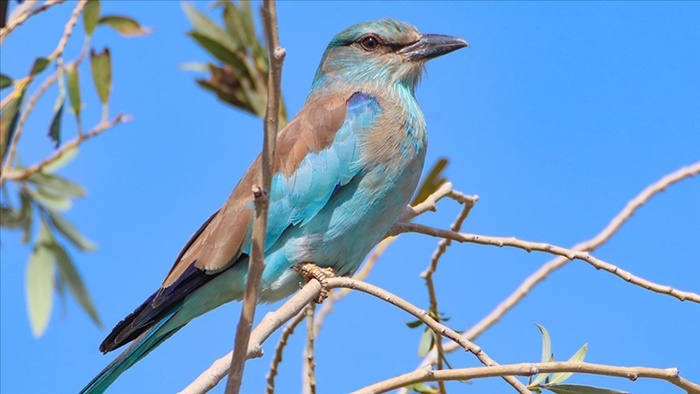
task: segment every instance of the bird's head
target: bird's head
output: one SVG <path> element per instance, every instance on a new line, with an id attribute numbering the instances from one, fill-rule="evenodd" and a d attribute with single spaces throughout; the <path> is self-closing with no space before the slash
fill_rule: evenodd
<path id="1" fill-rule="evenodd" d="M 412 25 L 391 19 L 382 19 L 355 25 L 337 34 L 326 49 L 314 80 L 314 87 L 328 83 L 336 82 L 354 84 L 377 83 L 403 84 L 412 91 L 420 79 L 425 63 L 431 59 L 468 46 L 467 42 L 459 38 L 449 36 L 432 34 L 422 34 Z"/>

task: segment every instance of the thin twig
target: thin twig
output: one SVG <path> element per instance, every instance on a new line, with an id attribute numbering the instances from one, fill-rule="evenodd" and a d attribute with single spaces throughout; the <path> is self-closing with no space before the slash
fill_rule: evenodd
<path id="1" fill-rule="evenodd" d="M 47 78 L 41 86 L 28 102 L 19 120 L 9 147 L 7 156 L 0 175 L 0 186 L 7 179 L 12 179 L 8 174 L 11 170 L 19 140 L 22 134 L 26 121 L 31 113 L 32 113 L 37 102 L 56 81 L 59 81 L 62 76 L 63 70 L 63 55 L 69 38 L 75 25 L 88 0 L 80 0 L 72 12 L 70 17 L 64 28 L 64 32 L 55 49 L 48 58 L 51 61 L 57 58 L 57 72 Z M 83 50 L 73 64 L 79 64 L 83 59 L 87 52 L 85 45 Z M 26 85 L 32 82 L 33 76 L 29 75 L 26 79 Z M 48 1 L 38 8 L 45 6 L 50 2 Z M 55 1 L 52 5 L 62 2 L 63 1 Z M 102 124 L 108 123 L 104 120 Z M 84 140 L 81 137 L 77 140 Z"/>
<path id="2" fill-rule="evenodd" d="M 420 275 L 425 279 L 430 302 L 430 310 L 439 322 L 440 316 L 438 306 L 437 294 L 433 278 L 435 272 L 440 259 L 452 243 L 451 239 L 442 239 L 438 242 L 438 246 L 433 254 L 428 268 Z M 455 221 L 450 227 L 451 231 L 459 232 L 469 213 L 473 207 L 476 200 L 469 200 L 464 203 L 463 207 Z M 442 336 L 436 332 L 436 346 L 435 350 L 437 353 L 437 369 L 440 370 L 444 369 L 443 361 L 444 351 L 442 341 Z M 442 381 L 438 381 L 439 393 L 446 393 L 447 391 Z"/>
<path id="3" fill-rule="evenodd" d="M 411 314 L 423 322 L 432 329 L 450 339 L 458 342 L 461 347 L 475 355 L 485 366 L 499 365 L 493 360 L 479 347 L 473 343 L 460 337 L 458 333 L 433 319 L 425 313 L 425 311 L 397 296 L 376 286 L 349 278 L 341 277 L 327 278 L 326 289 L 332 289 L 342 287 L 360 291 L 369 294 L 389 303 Z M 320 283 L 313 278 L 297 293 L 277 310 L 267 314 L 252 333 L 248 346 L 247 358 L 260 357 L 262 353 L 261 347 L 265 340 L 276 330 L 286 322 L 298 314 L 306 305 L 317 297 L 321 289 Z M 229 369 L 232 358 L 230 353 L 216 361 L 194 381 L 180 393 L 185 394 L 205 393 L 216 385 L 226 374 Z M 530 394 L 523 384 L 513 377 L 504 377 L 517 391 L 523 394 Z"/>
<path id="4" fill-rule="evenodd" d="M 72 33 L 74 27 L 80 15 L 84 9 L 88 1 L 89 0 L 79 0 L 78 3 L 72 12 L 70 17 L 64 28 L 64 32 L 59 41 L 55 50 L 49 55 L 48 59 L 52 61 L 58 57 L 62 56 L 68 41 Z"/>
<path id="5" fill-rule="evenodd" d="M 2 44 L 7 37 L 14 29 L 18 27 L 31 17 L 42 12 L 55 5 L 65 2 L 67 0 L 48 0 L 42 4 L 38 7 L 32 8 L 24 12 L 9 20 L 4 28 L 0 29 L 0 44 Z"/>
<path id="6" fill-rule="evenodd" d="M 528 252 L 539 251 L 558 255 L 570 260 L 575 259 L 585 261 L 597 269 L 602 269 L 615 275 L 630 283 L 658 293 L 669 295 L 683 301 L 688 300 L 693 302 L 700 303 L 700 294 L 678 290 L 670 286 L 655 283 L 635 275 L 612 264 L 592 256 L 587 252 L 565 248 L 546 243 L 542 243 L 520 240 L 513 237 L 500 237 L 454 232 L 414 223 L 401 223 L 394 226 L 394 230 L 401 233 L 413 232 L 436 237 L 450 239 L 460 242 L 465 242 L 502 247 L 512 247 L 522 249 Z"/>
<path id="7" fill-rule="evenodd" d="M 306 318 L 306 313 L 300 312 L 283 330 L 275 350 L 275 355 L 271 363 L 270 369 L 266 377 L 267 381 L 267 385 L 266 394 L 274 394 L 275 387 L 274 380 L 278 372 L 279 366 L 283 359 L 283 355 L 284 349 L 287 344 L 289 338 L 294 332 L 295 328 Z"/>
<path id="8" fill-rule="evenodd" d="M 423 382 L 467 380 L 482 378 L 504 376 L 530 376 L 540 373 L 568 372 L 621 377 L 634 381 L 640 378 L 649 378 L 667 381 L 691 394 L 700 394 L 700 385 L 681 377 L 677 368 L 662 369 L 643 367 L 628 367 L 578 362 L 553 362 L 551 363 L 535 363 L 531 364 L 525 363 L 513 364 L 490 367 L 477 367 L 436 371 L 424 368 L 371 385 L 356 391 L 352 394 L 377 394 L 386 392 L 416 383 Z"/>
<path id="9" fill-rule="evenodd" d="M 3 165 L 2 173 L 0 175 L 0 186 L 6 178 L 8 178 L 7 174 L 11 169 L 16 154 L 16 150 L 24 128 L 24 126 L 30 114 L 34 109 L 38 101 L 46 92 L 58 79 L 58 73 L 54 73 L 44 81 L 44 82 L 37 91 L 27 102 L 27 104 L 19 119 L 11 141 L 6 159 Z"/>
<path id="10" fill-rule="evenodd" d="M 316 304 L 312 302 L 308 304 L 306 308 L 307 330 L 307 336 L 306 347 L 304 352 L 303 375 L 302 374 L 303 379 L 302 392 L 305 394 L 316 394 L 315 364 L 314 351 L 315 334 L 314 331 L 314 315 Z"/>
<path id="11" fill-rule="evenodd" d="M 632 217 L 635 212 L 657 194 L 674 184 L 700 174 L 700 162 L 681 168 L 666 175 L 657 181 L 649 185 L 630 201 L 626 205 L 609 223 L 604 229 L 591 239 L 575 245 L 572 249 L 579 251 L 592 251 L 604 244 Z M 462 334 L 467 339 L 474 340 L 501 319 L 505 314 L 516 306 L 534 287 L 545 279 L 553 272 L 567 264 L 570 260 L 566 257 L 557 257 L 546 263 L 530 276 L 510 295 L 491 312 L 480 321 Z M 421 362 L 418 368 L 433 364 L 437 358 L 435 352 L 430 352 Z M 455 351 L 458 347 L 449 341 L 445 346 L 445 352 Z"/>
<path id="12" fill-rule="evenodd" d="M 225 394 L 238 394 L 242 382 L 245 363 L 247 359 L 247 351 L 256 307 L 260 281 L 264 267 L 264 249 L 267 226 L 268 204 L 268 199 L 272 176 L 277 132 L 280 100 L 280 85 L 282 65 L 285 55 L 284 49 L 279 46 L 279 39 L 277 22 L 276 7 L 274 0 L 265 0 L 263 4 L 263 21 L 266 37 L 269 63 L 267 102 L 262 153 L 262 185 L 254 186 L 255 217 L 253 222 L 252 245 L 249 260 L 248 275 L 240 319 L 237 327 L 231 365 Z"/>
<path id="13" fill-rule="evenodd" d="M 77 137 L 62 146 L 59 150 L 55 151 L 52 155 L 40 162 L 27 168 L 16 170 L 3 171 L 2 178 L 12 180 L 20 180 L 25 179 L 34 174 L 39 172 L 48 165 L 58 160 L 62 157 L 69 151 L 76 148 L 84 142 L 112 128 L 121 123 L 129 122 L 132 118 L 124 114 L 120 114 L 111 121 L 101 123 L 87 133 Z"/>

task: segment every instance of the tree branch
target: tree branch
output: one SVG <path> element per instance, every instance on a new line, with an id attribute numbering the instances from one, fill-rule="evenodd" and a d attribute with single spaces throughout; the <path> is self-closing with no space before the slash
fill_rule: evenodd
<path id="1" fill-rule="evenodd" d="M 269 60 L 268 86 L 262 157 L 262 185 L 254 187 L 255 215 L 253 223 L 252 246 L 249 261 L 248 275 L 241 316 L 237 327 L 231 365 L 226 390 L 226 394 L 238 394 L 242 383 L 244 368 L 247 357 L 249 342 L 259 290 L 260 280 L 265 267 L 264 260 L 264 250 L 268 211 L 268 200 L 273 170 L 275 149 L 279 117 L 281 69 L 285 55 L 285 50 L 279 46 L 279 39 L 277 22 L 276 7 L 274 0 L 265 0 L 263 4 L 263 21 L 266 37 Z"/>
<path id="2" fill-rule="evenodd" d="M 0 30 L 0 44 L 2 44 L 7 37 L 14 29 L 18 27 L 31 17 L 42 12 L 55 5 L 65 2 L 67 0 L 48 0 L 39 6 L 28 10 L 22 13 L 7 21 L 7 25 Z"/>
<path id="3" fill-rule="evenodd" d="M 274 380 L 275 377 L 278 373 L 279 364 L 282 362 L 284 349 L 287 344 L 289 338 L 294 332 L 295 328 L 306 318 L 306 312 L 302 313 L 300 312 L 283 330 L 275 350 L 275 355 L 271 364 L 270 369 L 267 375 L 267 385 L 266 394 L 273 394 L 275 389 Z"/>
<path id="4" fill-rule="evenodd" d="M 540 373 L 568 372 L 620 377 L 634 381 L 639 378 L 648 378 L 665 380 L 689 393 L 695 394 L 700 393 L 700 385 L 687 380 L 681 377 L 677 368 L 662 369 L 643 367 L 628 367 L 576 362 L 553 362 L 551 363 L 538 363 L 530 364 L 526 363 L 503 365 L 491 367 L 478 367 L 437 371 L 422 368 L 413 372 L 383 381 L 356 391 L 352 394 L 375 394 L 382 393 L 416 383 L 424 382 L 466 380 L 502 376 L 530 376 Z"/>
<path id="5" fill-rule="evenodd" d="M 327 279 L 327 289 L 343 287 L 367 293 L 400 308 L 416 317 L 436 332 L 450 339 L 458 342 L 461 347 L 475 355 L 485 366 L 499 365 L 493 360 L 479 347 L 471 342 L 460 337 L 458 333 L 433 319 L 423 310 L 387 291 L 376 286 L 349 278 L 338 277 Z M 321 290 L 320 283 L 315 279 L 308 282 L 303 288 L 276 311 L 267 314 L 251 335 L 247 353 L 247 358 L 258 357 L 262 355 L 261 347 L 265 340 L 276 330 L 286 322 L 298 314 L 307 304 L 315 299 Z M 199 377 L 180 393 L 185 394 L 204 393 L 211 389 L 224 377 L 230 366 L 231 360 L 231 352 L 215 362 L 210 368 L 202 373 Z M 523 384 L 513 377 L 504 377 L 517 391 L 523 394 L 529 394 L 529 390 Z"/>
<path id="6" fill-rule="evenodd" d="M 314 329 L 314 315 L 316 304 L 313 302 L 306 305 L 307 335 L 306 347 L 304 351 L 304 357 L 302 381 L 302 392 L 305 394 L 316 394 L 315 362 L 314 355 L 315 330 Z"/>
<path id="7" fill-rule="evenodd" d="M 700 161 L 691 165 L 683 167 L 662 177 L 657 181 L 649 185 L 630 201 L 626 205 L 609 223 L 606 227 L 593 238 L 575 245 L 572 249 L 578 251 L 590 252 L 607 242 L 632 216 L 635 212 L 657 194 L 676 183 L 700 174 Z M 497 322 L 509 311 L 517 305 L 535 286 L 544 280 L 553 272 L 567 264 L 570 260 L 566 257 L 558 257 L 546 263 L 530 276 L 510 295 L 491 312 L 480 321 L 462 334 L 467 339 L 474 340 Z M 421 362 L 418 368 L 435 363 L 436 358 L 435 352 L 431 352 Z M 449 341 L 445 346 L 445 352 L 455 351 L 458 347 Z"/>
<path id="8" fill-rule="evenodd" d="M 575 259 L 585 261 L 597 269 L 602 269 L 615 275 L 630 283 L 658 293 L 669 295 L 683 301 L 688 300 L 693 302 L 700 303 L 700 294 L 678 290 L 670 286 L 658 284 L 637 276 L 612 264 L 594 257 L 587 252 L 564 248 L 546 243 L 542 243 L 520 240 L 513 237 L 499 237 L 455 232 L 413 223 L 399 223 L 394 226 L 394 231 L 401 233 L 414 232 L 435 237 L 449 239 L 460 242 L 467 242 L 485 245 L 520 248 L 528 252 L 535 251 L 546 252 L 564 257 L 569 260 Z"/>

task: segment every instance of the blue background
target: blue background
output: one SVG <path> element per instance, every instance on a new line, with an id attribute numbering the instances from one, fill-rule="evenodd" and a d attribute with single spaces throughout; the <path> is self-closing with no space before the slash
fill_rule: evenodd
<path id="1" fill-rule="evenodd" d="M 361 21 L 389 16 L 416 24 L 421 31 L 465 37 L 473 46 L 431 62 L 417 96 L 429 124 L 430 142 L 427 167 L 443 155 L 451 159 L 446 173 L 457 189 L 481 197 L 465 225 L 465 232 L 507 236 L 568 246 L 594 236 L 628 201 L 652 181 L 700 158 L 700 3 L 637 3 L 279 2 L 280 39 L 288 52 L 283 71 L 283 92 L 291 115 L 302 105 L 324 48 L 336 32 Z M 143 38 L 127 39 L 100 27 L 92 43 L 99 49 L 107 44 L 112 51 L 115 75 L 110 113 L 129 112 L 135 119 L 85 144 L 76 160 L 61 173 L 87 187 L 90 197 L 77 202 L 67 217 L 100 246 L 94 253 L 72 252 L 106 327 L 98 330 L 71 299 L 63 310 L 57 301 L 46 335 L 33 339 L 27 322 L 24 287 L 28 247 L 20 244 L 18 233 L 2 232 L 1 297 L 2 393 L 75 393 L 113 358 L 99 354 L 97 347 L 110 328 L 157 288 L 184 242 L 209 214 L 219 207 L 261 147 L 261 121 L 225 106 L 194 84 L 195 74 L 178 69 L 182 63 L 209 59 L 184 33 L 191 29 L 178 1 L 128 2 L 104 2 L 103 13 L 129 14 L 156 31 Z M 699 305 L 648 292 L 577 260 L 556 272 L 476 342 L 500 364 L 540 360 L 540 337 L 533 323 L 543 324 L 552 334 L 556 359 L 565 359 L 588 341 L 588 361 L 626 366 L 679 367 L 683 376 L 700 382 Z M 346 392 L 415 369 L 420 332 L 403 325 L 412 318 L 381 301 L 355 293 L 336 305 L 317 339 L 317 376 L 319 393 Z M 689 291 L 700 292 L 700 179 L 692 179 L 668 189 L 645 206 L 595 255 L 651 280 Z M 441 262 L 436 277 L 441 310 L 451 317 L 450 326 L 460 330 L 476 323 L 551 256 L 519 250 L 467 244 L 453 246 Z M 183 388 L 216 359 L 230 350 L 240 307 L 235 302 L 191 323 L 123 376 L 113 385 L 113 393 L 170 393 Z M 368 280 L 427 309 L 427 293 L 419 274 L 427 265 L 438 240 L 407 233 L 388 250 Z M 25 23 L 2 46 L 2 73 L 17 77 L 25 75 L 34 57 L 52 52 L 73 6 L 61 5 Z M 25 164 L 39 160 L 52 149 L 45 135 L 55 95 L 53 90 L 42 100 L 27 125 L 19 151 Z M 277 381 L 278 393 L 299 392 L 302 328 L 290 342 Z M 634 381 L 576 375 L 569 382 L 591 384 L 642 393 L 680 392 L 664 381 Z M 277 333 L 264 346 L 265 358 L 248 362 L 243 392 L 262 392 Z M 86 63 L 81 70 L 86 127 L 99 122 L 99 105 Z M 501 379 L 490 379 L 455 385 L 452 392 L 504 393 L 513 391 Z M 447 228 L 460 208 L 445 200 L 438 211 L 421 216 L 419 222 Z M 454 367 L 478 365 L 473 356 L 459 352 L 448 357 Z M 82 28 L 79 24 L 67 51 L 71 59 L 82 46 Z M 64 116 L 64 130 L 74 130 L 73 118 Z M 259 318 L 274 305 L 258 309 Z"/>

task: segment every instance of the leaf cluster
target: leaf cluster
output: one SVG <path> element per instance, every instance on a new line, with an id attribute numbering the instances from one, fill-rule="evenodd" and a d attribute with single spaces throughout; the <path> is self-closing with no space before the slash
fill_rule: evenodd
<path id="1" fill-rule="evenodd" d="M 100 15 L 100 0 L 90 0 L 83 6 L 82 16 L 85 35 L 82 52 L 73 60 L 64 64 L 64 44 L 47 56 L 37 56 L 25 77 L 16 78 L 0 73 L 0 89 L 13 88 L 0 105 L 0 162 L 2 169 L 0 184 L 2 195 L 0 228 L 22 232 L 23 243 L 33 243 L 27 269 L 26 284 L 27 306 L 32 332 L 37 336 L 42 335 L 46 328 L 52 311 L 54 289 L 64 301 L 68 292 L 97 325 L 101 325 L 98 314 L 85 285 L 70 255 L 59 240 L 64 239 L 80 251 L 93 251 L 97 246 L 83 236 L 79 230 L 62 215 L 71 208 L 73 199 L 85 197 L 86 191 L 82 186 L 57 174 L 58 170 L 72 160 L 78 154 L 78 146 L 89 137 L 82 131 L 81 114 L 84 109 L 79 66 L 87 55 L 92 37 L 98 26 L 106 26 L 127 37 L 148 34 L 150 31 L 131 18 L 119 15 Z M 47 135 L 56 150 L 40 163 L 26 169 L 20 162 L 16 150 L 23 126 L 37 102 L 53 84 L 58 84 L 58 93 L 47 129 Z M 90 51 L 90 69 L 93 84 L 102 105 L 102 123 L 107 124 L 108 106 L 112 88 L 112 61 L 109 47 L 97 52 L 93 47 Z M 68 144 L 63 143 L 64 133 L 62 129 L 66 100 L 75 118 L 77 136 Z M 31 98 L 27 100 L 29 88 L 50 66 L 55 66 L 55 73 L 47 77 Z M 34 227 L 39 227 L 37 236 L 32 240 Z M 69 29 L 62 39 L 69 40 Z M 53 41 L 55 37 L 45 37 Z M 80 11 L 79 3 L 75 10 Z M 66 26 L 72 26 L 72 20 Z"/>
<path id="2" fill-rule="evenodd" d="M 223 102 L 260 118 L 264 117 L 266 109 L 269 63 L 265 42 L 256 32 L 256 23 L 250 1 L 244 0 L 237 4 L 230 0 L 219 0 L 213 4 L 212 9 L 221 9 L 222 22 L 221 26 L 190 4 L 184 2 L 183 7 L 193 29 L 186 34 L 211 56 L 212 60 L 206 63 L 190 63 L 182 66 L 188 70 L 209 73 L 208 78 L 197 78 L 196 83 L 204 89 L 214 93 Z M 284 102 L 281 98 L 279 120 L 280 128 L 288 122 Z"/>

